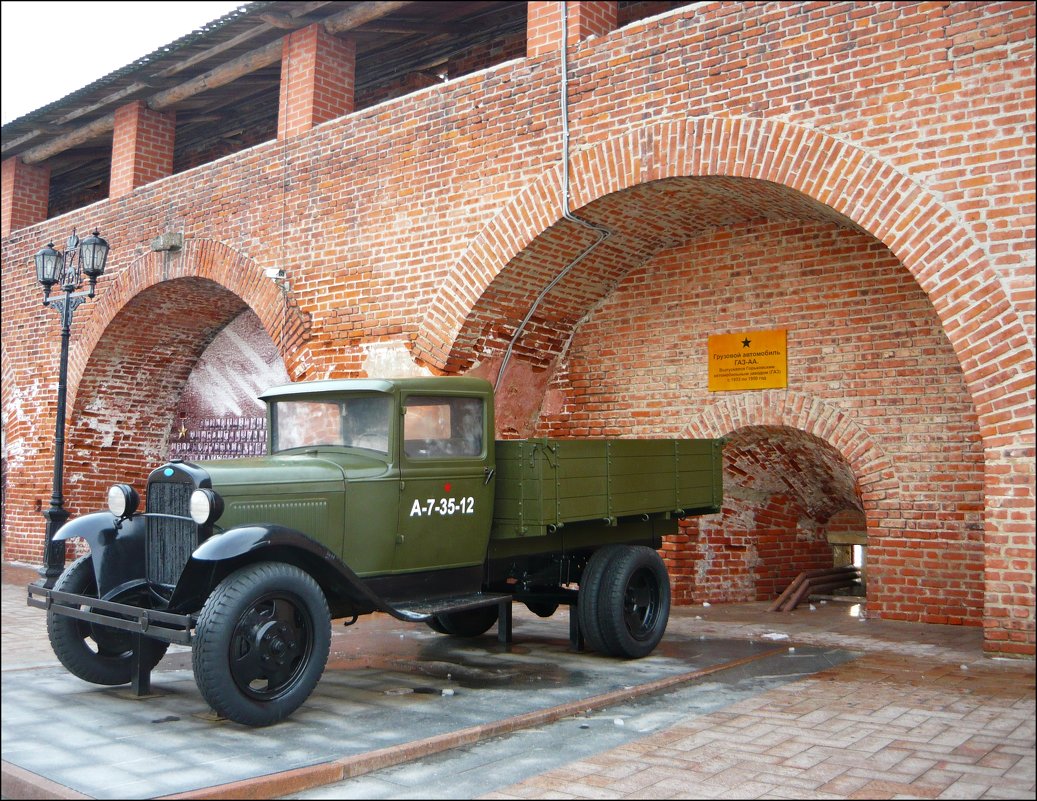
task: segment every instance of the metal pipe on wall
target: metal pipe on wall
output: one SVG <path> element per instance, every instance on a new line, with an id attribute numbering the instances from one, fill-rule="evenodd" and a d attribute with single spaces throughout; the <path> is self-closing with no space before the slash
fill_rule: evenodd
<path id="1" fill-rule="evenodd" d="M 562 191 L 562 214 L 563 218 L 594 231 L 597 235 L 597 239 L 585 248 L 552 279 L 540 292 L 515 331 L 508 345 L 494 384 L 495 393 L 499 387 L 511 357 L 514 347 L 533 315 L 549 292 L 585 258 L 613 233 L 610 229 L 591 223 L 572 214 L 570 207 L 570 170 L 569 139 L 567 38 L 568 32 L 566 1 L 559 2 L 562 14 L 561 37 L 561 109 L 563 164 Z"/>

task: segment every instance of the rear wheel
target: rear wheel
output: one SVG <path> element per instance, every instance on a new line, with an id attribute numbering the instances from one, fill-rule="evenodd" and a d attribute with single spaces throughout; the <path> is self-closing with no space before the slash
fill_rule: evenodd
<path id="1" fill-rule="evenodd" d="M 611 557 L 602 577 L 599 598 L 598 623 L 606 653 L 619 657 L 639 658 L 650 654 L 659 643 L 666 630 L 671 599 L 669 577 L 662 559 L 656 551 L 645 546 L 624 548 Z"/>
<path id="2" fill-rule="evenodd" d="M 436 614 L 435 619 L 444 632 L 455 637 L 473 637 L 481 635 L 491 628 L 498 620 L 498 608 L 495 604 L 454 612 Z"/>
<path id="3" fill-rule="evenodd" d="M 132 661 L 135 636 L 129 632 L 59 614 L 52 609 L 47 611 L 47 630 L 52 649 L 61 663 L 70 673 L 87 682 L 110 686 L 126 684 L 132 680 Z M 54 586 L 53 590 L 96 598 L 98 593 L 91 555 L 85 555 L 74 561 L 60 576 Z M 146 638 L 143 642 L 142 662 L 145 669 L 150 671 L 158 664 L 168 648 L 168 643 Z M 89 611 L 89 606 L 77 607 Z"/>
<path id="4" fill-rule="evenodd" d="M 601 652 L 607 652 L 600 626 L 600 599 L 603 575 L 610 560 L 614 555 L 623 550 L 623 545 L 607 545 L 594 552 L 588 562 L 580 579 L 577 603 L 577 610 L 579 625 L 588 648 Z"/>
<path id="5" fill-rule="evenodd" d="M 310 696 L 325 668 L 330 648 L 330 614 L 324 594 L 311 576 L 293 565 L 269 562 L 245 566 L 223 580 L 206 601 L 198 620 L 193 656 L 194 678 L 204 698 L 219 715 L 250 726 L 268 726 L 290 715 Z"/>

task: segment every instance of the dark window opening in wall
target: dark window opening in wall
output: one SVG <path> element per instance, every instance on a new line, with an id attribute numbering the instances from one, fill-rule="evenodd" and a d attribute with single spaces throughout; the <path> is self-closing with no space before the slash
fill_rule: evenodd
<path id="1" fill-rule="evenodd" d="M 109 196 L 112 142 L 110 134 L 106 139 L 64 151 L 45 162 L 50 169 L 50 180 L 48 196 L 48 218 L 52 218 L 105 199 Z"/>
<path id="2" fill-rule="evenodd" d="M 277 138 L 278 85 L 249 91 L 249 76 L 234 82 L 235 89 L 240 89 L 242 94 L 227 102 L 199 107 L 195 109 L 183 108 L 176 112 L 176 143 L 173 149 L 173 173 L 182 172 Z"/>
<path id="3" fill-rule="evenodd" d="M 177 107 L 173 173 L 179 173 L 277 138 L 280 66 L 275 66 L 240 78 L 230 86 L 232 92 L 206 93 L 183 102 Z"/>
<path id="4" fill-rule="evenodd" d="M 388 18 L 368 23 L 352 33 L 357 43 L 356 90 L 356 108 L 361 109 L 523 56 L 526 49 L 526 2 L 484 3 L 475 13 L 465 13 L 465 4 L 449 4 L 438 2 L 419 2 Z M 443 11 L 448 5 L 456 5 L 461 15 L 454 15 Z M 393 36 L 392 47 L 386 47 L 387 36 Z"/>

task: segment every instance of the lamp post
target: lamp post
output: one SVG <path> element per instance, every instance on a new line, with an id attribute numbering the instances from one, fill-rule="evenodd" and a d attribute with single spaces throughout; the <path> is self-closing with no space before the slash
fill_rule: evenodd
<path id="1" fill-rule="evenodd" d="M 47 519 L 43 565 L 40 571 L 44 587 L 51 588 L 64 569 L 65 545 L 63 541 L 54 542 L 54 536 L 68 518 L 63 499 L 63 475 L 68 356 L 72 320 L 75 309 L 88 299 L 94 297 L 96 281 L 103 274 L 110 246 L 96 231 L 84 240 L 80 240 L 73 229 L 64 253 L 56 251 L 52 242 L 34 256 L 37 281 L 43 288 L 43 305 L 53 308 L 60 314 L 62 327 L 52 492 L 49 508 L 42 514 Z M 51 298 L 51 290 L 58 285 L 65 297 Z M 89 291 L 79 291 L 84 275 L 89 279 Z"/>

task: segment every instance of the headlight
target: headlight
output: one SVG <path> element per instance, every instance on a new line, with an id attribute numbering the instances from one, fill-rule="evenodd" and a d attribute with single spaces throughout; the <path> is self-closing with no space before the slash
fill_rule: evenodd
<path id="1" fill-rule="evenodd" d="M 219 495 L 210 489 L 197 489 L 192 494 L 190 500 L 190 516 L 198 525 L 202 526 L 210 524 L 219 518 L 223 510 L 223 502 Z"/>
<path id="2" fill-rule="evenodd" d="M 112 514 L 121 519 L 130 519 L 139 507 L 139 496 L 133 488 L 126 484 L 115 484 L 108 490 L 108 507 Z"/>

